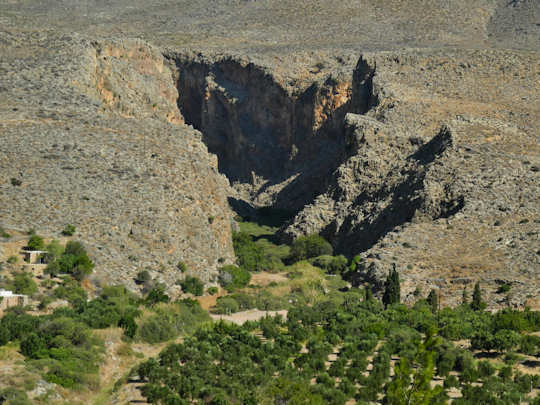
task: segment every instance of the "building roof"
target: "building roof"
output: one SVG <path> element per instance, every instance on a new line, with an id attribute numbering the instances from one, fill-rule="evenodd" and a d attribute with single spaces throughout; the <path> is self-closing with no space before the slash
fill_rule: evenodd
<path id="1" fill-rule="evenodd" d="M 25 295 L 19 294 L 14 294 L 12 291 L 0 289 L 0 297 L 22 297 Z"/>

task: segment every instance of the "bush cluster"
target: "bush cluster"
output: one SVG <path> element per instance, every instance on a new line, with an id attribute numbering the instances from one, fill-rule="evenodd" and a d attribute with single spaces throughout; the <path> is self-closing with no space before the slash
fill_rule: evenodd
<path id="1" fill-rule="evenodd" d="M 318 256 L 329 255 L 333 255 L 333 247 L 321 236 L 315 234 L 297 238 L 292 245 L 289 257 L 289 261 L 293 263 L 302 260 L 313 258 Z"/>
<path id="2" fill-rule="evenodd" d="M 231 292 L 238 288 L 242 288 L 248 285 L 251 278 L 250 272 L 241 267 L 236 266 L 232 265 L 227 265 L 220 268 L 219 273 L 219 281 L 220 285 L 228 291 Z"/>
<path id="3" fill-rule="evenodd" d="M 57 241 L 53 240 L 47 247 L 47 251 L 46 260 L 48 264 L 45 270 L 46 273 L 52 276 L 55 276 L 61 273 L 68 274 L 80 281 L 93 272 L 94 264 L 89 257 L 82 243 L 75 241 L 68 241 L 64 249 Z"/>

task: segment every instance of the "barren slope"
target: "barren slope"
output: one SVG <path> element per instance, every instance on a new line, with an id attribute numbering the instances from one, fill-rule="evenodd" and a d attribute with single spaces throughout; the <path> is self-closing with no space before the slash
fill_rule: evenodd
<path id="1" fill-rule="evenodd" d="M 128 273 L 149 265 L 157 271 L 182 258 L 201 273 L 232 257 L 227 197 L 238 207 L 270 205 L 299 213 L 282 231 L 283 238 L 321 231 L 340 252 L 365 258 L 361 280 L 380 281 L 395 261 L 405 281 L 405 296 L 418 285 L 439 287 L 445 303 L 455 303 L 463 286 L 484 279 L 491 295 L 499 283 L 514 282 L 510 298 L 493 295 L 493 306 L 503 299 L 523 305 L 539 288 L 538 222 L 540 218 L 538 179 L 540 4 L 535 0 L 423 1 L 354 1 L 240 0 L 159 2 L 153 1 L 34 2 L 11 0 L 0 5 L 2 154 L 1 224 L 16 227 L 47 227 L 56 232 L 67 222 L 74 222 L 92 246 L 113 279 L 127 262 Z M 10 177 L 23 179 L 21 187 L 11 186 Z M 229 177 L 233 191 L 215 169 Z M 203 142 L 218 159 L 208 156 Z M 183 126 L 184 121 L 202 132 Z"/>

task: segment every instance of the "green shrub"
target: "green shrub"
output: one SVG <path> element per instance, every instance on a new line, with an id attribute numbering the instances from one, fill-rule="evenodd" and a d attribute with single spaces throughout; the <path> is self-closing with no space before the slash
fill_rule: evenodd
<path id="1" fill-rule="evenodd" d="M 0 237 L 6 238 L 7 239 L 11 237 L 11 235 L 5 231 L 6 230 L 2 227 L 0 227 Z"/>
<path id="2" fill-rule="evenodd" d="M 47 252 L 46 257 L 46 262 L 49 263 L 53 262 L 57 260 L 61 257 L 64 252 L 64 247 L 56 240 L 52 240 L 45 248 Z"/>
<path id="3" fill-rule="evenodd" d="M 10 256 L 7 260 L 7 263 L 12 264 L 14 264 L 18 262 L 18 257 L 14 255 Z"/>
<path id="4" fill-rule="evenodd" d="M 229 314 L 234 313 L 239 311 L 239 307 L 238 303 L 234 298 L 228 297 L 220 297 L 217 301 L 216 306 L 211 311 L 217 314 Z"/>
<path id="5" fill-rule="evenodd" d="M 322 269 L 328 273 L 333 274 L 340 274 L 344 273 L 347 269 L 347 260 L 345 256 L 341 255 L 337 256 L 323 255 L 310 259 L 311 264 Z"/>
<path id="6" fill-rule="evenodd" d="M 211 295 L 214 295 L 218 293 L 218 288 L 214 286 L 212 287 L 210 287 L 207 289 L 207 293 Z"/>
<path id="7" fill-rule="evenodd" d="M 175 330 L 173 325 L 167 319 L 162 317 L 158 315 L 153 315 L 153 316 L 144 321 L 140 326 L 137 333 L 140 339 L 148 343 L 153 344 L 169 340 L 177 336 L 177 332 Z"/>
<path id="8" fill-rule="evenodd" d="M 35 250 L 39 251 L 44 249 L 44 242 L 43 238 L 38 235 L 34 234 L 29 238 L 27 245 L 27 247 L 31 250 Z"/>
<path id="9" fill-rule="evenodd" d="M 506 283 L 499 286 L 496 292 L 499 293 L 507 293 L 509 292 L 511 288 L 511 284 Z"/>
<path id="10" fill-rule="evenodd" d="M 174 338 L 180 334 L 184 335 L 192 333 L 201 325 L 210 321 L 208 313 L 200 306 L 199 302 L 195 300 L 186 299 L 169 304 L 163 304 L 155 308 L 156 313 L 145 320 L 143 320 L 136 333 L 136 338 L 151 343 L 156 343 L 166 341 Z"/>
<path id="11" fill-rule="evenodd" d="M 295 262 L 324 255 L 332 255 L 333 249 L 331 245 L 321 236 L 315 234 L 312 235 L 300 237 L 295 240 L 291 248 L 289 259 L 291 262 Z"/>
<path id="12" fill-rule="evenodd" d="M 201 296 L 203 294 L 204 290 L 204 285 L 200 280 L 198 277 L 186 276 L 184 280 L 180 281 L 180 285 L 184 293 L 190 293 L 197 296 Z"/>
<path id="13" fill-rule="evenodd" d="M 71 225 L 72 224 L 67 224 L 62 231 L 62 235 L 67 236 L 72 236 L 75 234 L 76 230 L 75 226 Z"/>
<path id="14" fill-rule="evenodd" d="M 146 270 L 141 270 L 143 271 L 139 271 L 134 279 L 137 284 L 142 284 L 146 282 L 151 280 L 151 278 L 150 273 Z"/>
<path id="15" fill-rule="evenodd" d="M 82 243 L 75 241 L 69 241 L 66 245 L 63 253 L 58 261 L 60 272 L 70 274 L 75 278 L 80 281 L 86 276 L 92 273 L 95 264 L 89 258 Z"/>
<path id="16" fill-rule="evenodd" d="M 165 292 L 165 286 L 162 284 L 158 284 L 152 288 L 149 292 L 145 298 L 145 302 L 147 306 L 152 306 L 158 303 L 164 303 L 169 302 L 170 298 Z"/>
<path id="17" fill-rule="evenodd" d="M 253 242 L 250 235 L 244 232 L 235 232 L 233 235 L 233 245 L 238 264 L 245 269 L 249 271 L 259 271 L 267 269 L 271 266 L 270 265 L 267 259 L 263 248 Z"/>
<path id="18" fill-rule="evenodd" d="M 10 285 L 11 289 L 18 294 L 32 295 L 38 292 L 38 287 L 29 273 L 21 273 L 16 275 L 15 275 Z"/>
<path id="19" fill-rule="evenodd" d="M 228 265 L 223 267 L 219 269 L 219 281 L 220 285 L 230 292 L 234 291 L 237 288 L 242 288 L 248 285 L 251 278 L 251 276 L 249 272 L 243 268 L 232 265 Z"/>
<path id="20" fill-rule="evenodd" d="M 187 267 L 184 262 L 180 261 L 179 261 L 176 266 L 179 271 L 183 273 L 185 273 L 187 269 Z"/>
<path id="21" fill-rule="evenodd" d="M 63 283 L 53 290 L 53 296 L 59 299 L 65 299 L 73 305 L 79 303 L 83 303 L 87 301 L 88 297 L 87 293 L 74 279 L 66 278 Z"/>
<path id="22" fill-rule="evenodd" d="M 25 392 L 14 387 L 11 387 L 0 390 L 0 403 L 4 403 L 6 401 L 11 405 L 32 405 L 32 403 Z"/>

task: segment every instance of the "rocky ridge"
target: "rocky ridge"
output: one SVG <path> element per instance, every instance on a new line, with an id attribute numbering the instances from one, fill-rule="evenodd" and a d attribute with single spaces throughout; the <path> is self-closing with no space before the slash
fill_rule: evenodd
<path id="1" fill-rule="evenodd" d="M 218 263 L 232 260 L 229 222 L 231 214 L 225 200 L 253 206 L 273 206 L 297 213 L 281 231 L 285 240 L 310 232 L 322 232 L 340 252 L 364 258 L 362 277 L 379 283 L 395 262 L 404 280 L 404 300 L 416 287 L 439 288 L 444 303 L 456 304 L 462 287 L 482 279 L 494 306 L 525 303 L 539 290 L 538 232 L 539 104 L 538 3 L 532 0 L 464 2 L 355 2 L 229 1 L 164 4 L 153 2 L 112 3 L 66 9 L 60 4 L 32 4 L 15 1 L 3 6 L 0 97 L 2 148 L 2 225 L 23 228 L 51 223 L 52 234 L 77 215 L 107 224 L 101 227 L 78 224 L 87 242 L 106 240 L 113 247 L 98 259 L 102 273 L 121 281 L 140 268 L 149 266 L 168 283 L 180 276 L 170 268 L 180 258 L 209 281 Z M 87 197 L 88 189 L 107 189 L 109 194 L 83 209 L 66 200 Z M 501 282 L 514 284 L 508 298 L 494 293 Z M 135 255 L 123 248 L 125 236 L 141 240 L 130 247 Z M 7 180 L 25 178 L 19 189 Z M 138 237 L 129 222 L 141 225 Z M 232 189 L 216 169 L 230 178 Z M 59 209 L 48 215 L 42 207 Z M 142 186 L 147 195 L 134 196 Z M 148 41 L 120 39 L 137 36 Z M 38 197 L 47 203 L 34 206 Z"/>

